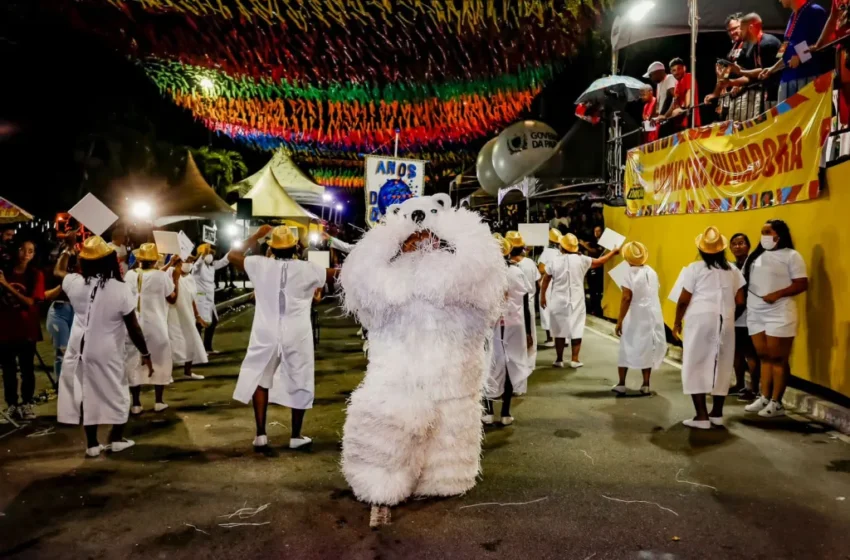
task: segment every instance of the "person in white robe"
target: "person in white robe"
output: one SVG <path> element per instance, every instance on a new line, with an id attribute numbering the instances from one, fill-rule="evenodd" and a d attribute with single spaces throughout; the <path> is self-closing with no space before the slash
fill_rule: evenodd
<path id="1" fill-rule="evenodd" d="M 212 343 L 215 331 L 218 324 L 218 316 L 215 304 L 215 272 L 230 265 L 227 255 L 216 261 L 213 256 L 214 248 L 209 244 L 202 244 L 197 249 L 197 259 L 194 264 L 192 272 L 197 288 L 195 299 L 200 316 L 206 326 L 198 325 L 198 329 L 203 331 L 204 348 L 210 357 L 219 353 L 213 349 Z"/>
<path id="2" fill-rule="evenodd" d="M 172 359 L 174 366 L 182 366 L 184 370 L 184 379 L 193 380 L 203 380 L 204 376 L 192 372 L 192 365 L 208 363 L 208 358 L 200 334 L 195 325 L 202 327 L 208 326 L 200 316 L 195 300 L 197 289 L 195 280 L 191 273 L 194 265 L 186 262 L 178 264 L 172 265 L 179 268 L 181 272 L 178 283 L 178 292 L 176 302 L 168 307 L 168 327 L 172 350 Z"/>
<path id="3" fill-rule="evenodd" d="M 537 334 L 536 303 L 538 282 L 543 278 L 537 265 L 533 260 L 525 256 L 526 248 L 524 240 L 518 231 L 508 231 L 505 238 L 511 245 L 510 261 L 521 269 L 529 284 L 528 303 L 529 323 L 533 341 L 532 345 L 528 351 L 528 360 L 532 373 L 536 367 L 538 338 Z"/>
<path id="4" fill-rule="evenodd" d="M 746 281 L 738 268 L 727 261 L 725 253 L 729 241 L 714 227 L 709 227 L 695 239 L 701 259 L 685 268 L 681 282 L 683 288 L 677 304 L 674 335 L 681 338 L 683 334 L 682 380 L 684 393 L 691 395 L 697 416 L 682 423 L 687 426 L 696 429 L 709 429 L 714 425 L 723 426 L 723 405 L 733 380 L 734 366 L 736 306 L 743 306 Z M 707 394 L 712 394 L 713 407 L 710 413 L 707 408 Z"/>
<path id="5" fill-rule="evenodd" d="M 513 395 L 520 395 L 527 392 L 527 380 L 532 371 L 529 356 L 533 342 L 528 301 L 534 285 L 528 279 L 518 264 L 512 262 L 511 255 L 514 248 L 511 241 L 498 235 L 508 267 L 508 282 L 502 316 L 496 324 L 490 344 L 492 348 L 489 375 L 485 385 L 485 410 L 482 420 L 486 426 L 494 422 L 494 399 L 502 398 L 501 417 L 501 424 L 505 426 L 513 424 L 514 419 L 511 415 L 510 408 Z"/>
<path id="6" fill-rule="evenodd" d="M 273 229 L 267 225 L 259 228 L 257 232 L 243 244 L 243 249 L 229 251 L 229 260 L 237 270 L 244 270 L 253 284 L 256 303 L 249 345 L 239 375 L 233 398 L 244 403 L 253 402 L 257 432 L 254 441 L 255 448 L 267 447 L 266 422 L 268 402 L 288 407 L 292 410 L 292 428 L 289 446 L 293 450 L 309 445 L 313 440 L 301 433 L 305 411 L 312 407 L 314 395 L 314 349 L 310 313 L 314 294 L 324 286 L 329 276 L 336 272 L 311 262 L 293 260 L 298 248 L 298 241 L 289 228 L 283 225 Z M 248 248 L 253 249 L 259 240 L 265 238 L 271 231 L 272 235 L 268 244 L 273 256 L 244 256 Z"/>
<path id="7" fill-rule="evenodd" d="M 618 394 L 626 394 L 626 375 L 630 368 L 641 370 L 643 378 L 640 394 L 650 395 L 650 378 L 652 370 L 660 367 L 667 352 L 666 336 L 659 293 L 659 280 L 656 272 L 646 263 L 649 256 L 647 249 L 641 242 L 627 242 L 621 249 L 626 262 L 630 265 L 621 287 L 622 295 L 619 318 L 615 330 L 620 339 L 618 362 L 619 382 L 611 389 Z"/>
<path id="8" fill-rule="evenodd" d="M 123 438 L 123 431 L 129 415 L 130 401 L 124 362 L 125 343 L 128 336 L 139 353 L 139 359 L 148 373 L 152 372 L 151 358 L 135 313 L 136 301 L 127 285 L 121 278 L 121 272 L 115 249 L 98 236 L 91 236 L 84 242 L 79 255 L 82 274 L 67 273 L 67 253 L 62 256 L 56 268 L 63 280 L 62 287 L 75 311 L 75 316 L 68 347 L 63 359 L 63 373 L 59 382 L 57 408 L 57 418 L 60 423 L 79 425 L 82 419 L 87 441 L 86 456 L 97 458 L 105 449 L 115 453 L 133 446 L 135 442 Z M 99 443 L 97 433 L 98 425 L 112 425 L 108 445 L 104 446 Z"/>
<path id="9" fill-rule="evenodd" d="M 169 305 L 175 302 L 179 294 L 179 288 L 175 283 L 180 273 L 179 267 L 170 272 L 155 269 L 159 256 L 155 243 L 144 243 L 133 253 L 140 266 L 128 272 L 124 278 L 135 299 L 138 318 L 151 355 L 154 373 L 150 376 L 145 368 L 141 367 L 138 352 L 132 346 L 128 346 L 126 356 L 126 365 L 132 399 L 131 413 L 137 415 L 142 413 L 141 394 L 142 385 L 155 385 L 155 412 L 161 412 L 169 407 L 164 401 L 164 387 L 172 382 L 172 352 L 168 326 L 168 315 Z"/>
<path id="10" fill-rule="evenodd" d="M 542 279 L 545 274 L 545 267 L 550 264 L 560 253 L 560 240 L 562 236 L 559 230 L 553 228 L 549 230 L 549 246 L 543 250 L 538 260 L 538 270 L 540 274 L 541 298 L 541 303 L 543 294 L 542 287 Z M 549 314 L 549 310 L 541 306 L 540 311 L 540 320 L 541 328 L 546 332 L 546 341 L 542 344 L 546 348 L 555 348 L 555 342 L 551 335 Z M 552 287 L 550 283 L 548 290 L 547 297 L 551 298 Z"/>
<path id="11" fill-rule="evenodd" d="M 552 366 L 559 368 L 564 368 L 563 356 L 566 345 L 566 340 L 570 338 L 571 348 L 571 358 L 570 365 L 573 369 L 582 367 L 579 357 L 586 317 L 586 305 L 584 285 L 585 275 L 590 269 L 603 266 L 610 258 L 619 253 L 619 248 L 596 259 L 579 254 L 579 242 L 574 234 L 566 234 L 560 240 L 561 254 L 554 258 L 551 264 L 546 266 L 542 290 L 543 294 L 541 306 L 545 308 L 549 307 L 550 328 L 556 343 L 556 360 Z M 552 284 L 551 298 L 545 293 Z"/>

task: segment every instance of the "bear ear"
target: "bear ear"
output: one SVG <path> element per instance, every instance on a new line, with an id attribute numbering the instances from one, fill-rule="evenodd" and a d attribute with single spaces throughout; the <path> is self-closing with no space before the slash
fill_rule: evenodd
<path id="1" fill-rule="evenodd" d="M 432 197 L 434 201 L 443 208 L 446 209 L 451 208 L 451 198 L 448 194 L 442 193 L 438 193 Z"/>

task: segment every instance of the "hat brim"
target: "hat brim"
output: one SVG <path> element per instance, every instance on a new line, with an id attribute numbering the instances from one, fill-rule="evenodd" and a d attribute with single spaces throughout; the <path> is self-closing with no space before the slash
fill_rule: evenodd
<path id="1" fill-rule="evenodd" d="M 81 250 L 78 256 L 82 260 L 89 260 L 87 261 L 97 260 L 105 257 L 115 252 L 114 248 L 108 245 L 104 245 L 104 247 L 100 248 L 96 251 L 86 251 L 85 249 Z"/>
<path id="2" fill-rule="evenodd" d="M 648 79 L 650 78 L 650 72 L 648 72 L 643 75 L 643 78 Z"/>
<path id="3" fill-rule="evenodd" d="M 632 257 L 628 256 L 624 257 L 627 263 L 633 266 L 642 266 L 647 262 L 648 258 L 648 254 L 644 254 L 643 257 L 636 259 Z"/>
<path id="4" fill-rule="evenodd" d="M 270 248 L 278 250 L 283 249 L 288 249 L 297 246 L 297 240 L 291 243 L 274 243 L 270 241 L 268 245 Z"/>

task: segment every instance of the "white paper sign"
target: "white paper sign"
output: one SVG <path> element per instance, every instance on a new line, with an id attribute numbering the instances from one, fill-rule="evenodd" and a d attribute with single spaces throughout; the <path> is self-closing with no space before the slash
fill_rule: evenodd
<path id="1" fill-rule="evenodd" d="M 179 237 L 177 233 L 168 231 L 153 231 L 154 239 L 157 246 L 157 250 L 159 254 L 172 254 L 170 255 L 180 254 L 181 250 Z"/>
<path id="2" fill-rule="evenodd" d="M 677 304 L 683 290 L 684 274 L 686 269 L 683 267 L 668 297 L 669 300 Z"/>
<path id="3" fill-rule="evenodd" d="M 627 261 L 623 260 L 620 264 L 610 270 L 608 274 L 615 283 L 621 290 L 627 276 L 631 267 Z"/>
<path id="4" fill-rule="evenodd" d="M 194 245 L 185 233 L 181 230 L 178 234 L 180 249 L 179 254 L 181 259 L 185 261 L 187 259 L 191 256 L 194 249 Z"/>
<path id="5" fill-rule="evenodd" d="M 546 247 L 549 242 L 548 234 L 549 232 L 549 228 L 548 224 L 538 224 L 520 223 L 518 226 L 518 230 L 521 235 L 526 246 L 538 247 L 539 246 Z"/>
<path id="6" fill-rule="evenodd" d="M 204 225 L 202 233 L 202 239 L 204 243 L 211 244 L 216 244 L 216 231 L 214 228 Z"/>
<path id="7" fill-rule="evenodd" d="M 100 236 L 113 224 L 118 220 L 118 216 L 97 198 L 93 194 L 89 193 L 72 208 L 68 213 L 96 235 Z"/>
<path id="8" fill-rule="evenodd" d="M 400 204 L 409 198 L 422 196 L 424 192 L 425 161 L 405 159 L 382 156 L 365 156 L 365 176 L 366 220 L 369 227 L 374 227 L 382 218 L 388 208 L 394 204 Z"/>
<path id="9" fill-rule="evenodd" d="M 308 262 L 316 263 L 317 264 L 324 268 L 330 268 L 330 251 L 321 251 L 309 250 L 308 253 Z"/>
<path id="10" fill-rule="evenodd" d="M 656 126 L 653 121 L 647 120 L 648 121 L 643 121 L 644 130 L 647 132 L 651 132 L 656 130 Z"/>
<path id="11" fill-rule="evenodd" d="M 606 249 L 611 250 L 622 246 L 626 238 L 617 232 L 609 228 L 606 228 L 603 233 L 598 242 L 599 245 Z"/>
<path id="12" fill-rule="evenodd" d="M 805 63 L 812 59 L 812 55 L 809 47 L 806 41 L 802 41 L 794 46 L 796 53 L 799 58 L 801 63 Z"/>

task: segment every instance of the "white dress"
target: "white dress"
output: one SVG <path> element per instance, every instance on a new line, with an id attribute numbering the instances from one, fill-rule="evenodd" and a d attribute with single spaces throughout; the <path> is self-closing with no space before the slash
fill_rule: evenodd
<path id="1" fill-rule="evenodd" d="M 789 248 L 763 252 L 751 265 L 749 292 L 747 300 L 747 325 L 750 335 L 765 333 L 769 336 L 787 338 L 796 336 L 798 321 L 798 311 L 794 298 L 782 298 L 772 304 L 765 303 L 762 297 L 790 286 L 793 280 L 808 277 L 805 263 L 801 255 L 795 250 Z"/>
<path id="2" fill-rule="evenodd" d="M 557 249 L 549 248 L 545 248 L 539 258 L 538 264 L 543 264 L 545 267 L 551 265 L 555 257 L 557 257 L 560 253 Z M 550 331 L 550 315 L 548 305 L 546 309 L 541 308 L 541 316 L 540 320 L 542 329 L 546 331 Z M 552 289 L 552 284 L 551 281 L 546 293 L 547 302 L 551 299 Z"/>
<path id="3" fill-rule="evenodd" d="M 130 400 L 127 377 L 124 368 L 125 341 L 129 338 L 123 318 L 135 310 L 135 300 L 126 284 L 114 279 L 108 280 L 104 286 L 100 287 L 97 279 L 91 279 L 88 286 L 79 274 L 68 274 L 63 281 L 62 287 L 75 311 L 75 321 L 73 325 L 67 350 L 63 360 L 63 372 L 60 378 L 57 408 L 57 418 L 60 423 L 79 424 L 82 416 L 84 425 L 125 424 L 129 416 Z"/>
<path id="4" fill-rule="evenodd" d="M 701 260 L 690 264 L 683 272 L 683 289 L 693 295 L 684 317 L 682 376 L 684 394 L 710 394 L 718 396 L 726 396 L 733 380 L 735 341 L 735 294 L 747 284 L 742 274 L 733 263 L 728 270 L 710 268 Z"/>
<path id="5" fill-rule="evenodd" d="M 660 367 L 667 350 L 666 337 L 661 305 L 659 298 L 659 282 L 657 274 L 650 266 L 630 266 L 622 287 L 632 292 L 632 300 L 628 311 L 623 321 L 619 350 L 618 367 L 645 369 L 656 369 Z"/>
<path id="6" fill-rule="evenodd" d="M 314 292 L 325 284 L 327 271 L 315 263 L 293 260 L 279 260 L 258 256 L 250 256 L 244 260 L 245 271 L 253 284 L 256 304 L 249 346 L 241 367 L 233 399 L 248 404 L 258 386 L 269 388 L 269 402 L 297 409 L 312 408 L 314 393 L 314 349 L 310 313 Z"/>
<path id="7" fill-rule="evenodd" d="M 202 258 L 195 262 L 192 273 L 197 285 L 196 299 L 196 303 L 200 317 L 208 324 L 212 323 L 214 317 L 218 317 L 215 307 L 215 272 L 229 265 L 229 261 L 226 255 L 224 257 L 210 264 L 206 264 Z"/>
<path id="8" fill-rule="evenodd" d="M 178 365 L 183 365 L 188 362 L 195 364 L 208 363 L 208 357 L 203 345 L 201 337 L 197 329 L 193 306 L 194 298 L 197 291 L 196 282 L 190 274 L 180 276 L 178 296 L 175 304 L 169 305 L 168 316 L 168 329 L 171 342 L 173 364 Z"/>
<path id="9" fill-rule="evenodd" d="M 158 385 L 168 385 L 172 380 L 172 355 L 168 324 L 168 311 L 169 305 L 166 299 L 174 291 L 175 287 L 170 273 L 154 269 L 145 270 L 136 269 L 128 272 L 124 280 L 136 300 L 136 307 L 139 323 L 151 356 L 154 371 L 153 375 L 149 376 L 147 367 L 141 364 L 141 355 L 132 343 L 127 345 L 126 365 L 130 386 L 134 387 L 147 384 Z"/>
<path id="10" fill-rule="evenodd" d="M 525 276 L 528 283 L 529 292 L 529 301 L 528 301 L 532 335 L 533 339 L 533 344 L 531 348 L 528 352 L 528 359 L 532 372 L 535 368 L 537 359 L 537 338 L 536 315 L 536 302 L 537 282 L 540 280 L 541 276 L 536 263 L 532 259 L 524 258 L 517 264 Z"/>
<path id="11" fill-rule="evenodd" d="M 485 386 L 485 396 L 492 399 L 501 396 L 504 391 L 506 371 L 509 376 L 515 394 L 523 394 L 527 392 L 527 379 L 532 371 L 527 345 L 525 319 L 523 307 L 525 296 L 531 292 L 531 288 L 525 275 L 518 265 L 508 265 L 508 295 L 502 316 L 495 327 L 492 340 L 492 358 L 488 379 Z"/>
<path id="12" fill-rule="evenodd" d="M 549 284 L 553 286 L 551 296 L 547 296 L 547 304 L 550 316 L 550 330 L 553 338 L 562 338 L 576 340 L 582 338 L 586 319 L 586 306 L 584 284 L 586 273 L 591 269 L 593 260 L 587 256 L 574 253 L 558 255 L 551 263 L 546 265 L 546 273 L 553 277 Z"/>

